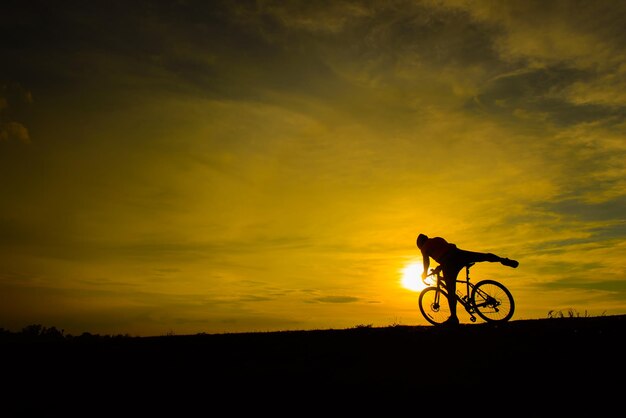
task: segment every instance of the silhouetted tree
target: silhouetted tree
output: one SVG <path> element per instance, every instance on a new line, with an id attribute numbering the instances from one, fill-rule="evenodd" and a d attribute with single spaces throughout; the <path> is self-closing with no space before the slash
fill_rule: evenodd
<path id="1" fill-rule="evenodd" d="M 22 329 L 22 334 L 26 336 L 31 336 L 36 337 L 40 335 L 41 335 L 42 331 L 44 328 L 41 324 L 32 324 L 27 326 Z"/>

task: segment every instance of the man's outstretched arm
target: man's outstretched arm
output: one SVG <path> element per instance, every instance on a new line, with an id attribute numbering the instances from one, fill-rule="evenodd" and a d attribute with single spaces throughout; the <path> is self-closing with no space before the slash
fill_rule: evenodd
<path id="1" fill-rule="evenodd" d="M 428 274 L 428 270 L 430 265 L 430 257 L 422 252 L 423 266 L 422 279 L 424 279 L 426 278 Z"/>

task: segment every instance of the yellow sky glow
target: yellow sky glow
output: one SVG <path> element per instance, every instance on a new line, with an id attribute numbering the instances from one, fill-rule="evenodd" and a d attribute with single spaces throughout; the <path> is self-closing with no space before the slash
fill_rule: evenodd
<path id="1" fill-rule="evenodd" d="M 129 3 L 121 10 L 96 2 L 59 6 L 49 15 L 16 2 L 3 8 L 0 88 L 0 327 L 17 331 L 30 324 L 52 325 L 69 333 L 152 335 L 342 328 L 364 325 L 426 325 L 417 307 L 417 291 L 404 275 L 422 261 L 414 240 L 419 232 L 443 237 L 467 250 L 491 252 L 521 261 L 518 270 L 488 263 L 473 268 L 474 280 L 493 277 L 508 286 L 516 299 L 516 319 L 546 317 L 551 310 L 597 314 L 626 314 L 626 228 L 626 125 L 624 4 L 608 1 L 587 2 L 576 7 L 557 2 L 548 7 L 541 1 L 378 1 L 340 0 L 321 5 L 305 1 L 217 2 L 190 1 L 165 7 L 161 2 Z"/>

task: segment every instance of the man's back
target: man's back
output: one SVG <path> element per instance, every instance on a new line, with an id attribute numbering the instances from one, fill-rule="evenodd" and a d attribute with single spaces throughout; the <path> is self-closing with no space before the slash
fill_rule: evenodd
<path id="1" fill-rule="evenodd" d="M 456 244 L 449 243 L 444 239 L 440 237 L 435 237 L 427 239 L 422 248 L 422 252 L 426 255 L 431 257 L 436 261 L 440 263 L 443 256 L 453 249 L 456 248 Z"/>

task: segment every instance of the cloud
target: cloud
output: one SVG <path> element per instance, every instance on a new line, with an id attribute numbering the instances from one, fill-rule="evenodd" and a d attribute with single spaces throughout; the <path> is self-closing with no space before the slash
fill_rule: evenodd
<path id="1" fill-rule="evenodd" d="M 622 64 L 613 72 L 609 72 L 601 74 L 587 81 L 576 81 L 566 88 L 563 93 L 565 98 L 570 102 L 576 104 L 593 104 L 610 107 L 616 107 L 621 108 L 621 112 L 626 106 L 626 64 Z"/>
<path id="2" fill-rule="evenodd" d="M 535 69 L 526 69 L 507 74 L 503 74 L 487 82 L 475 97 L 468 101 L 467 108 L 486 113 L 502 118 L 522 119 L 545 126 L 548 122 L 568 126 L 600 121 L 620 120 L 626 112 L 626 107 L 619 105 L 619 95 L 607 96 L 598 91 L 594 101 L 588 93 L 585 99 L 581 99 L 582 91 L 588 92 L 593 89 L 595 76 L 585 71 L 558 67 Z"/>
<path id="3" fill-rule="evenodd" d="M 262 29 L 262 33 L 266 33 L 278 24 L 288 30 L 292 30 L 313 33 L 318 33 L 322 35 L 339 33 L 356 21 L 361 21 L 370 17 L 376 13 L 376 8 L 384 8 L 384 3 L 377 4 L 369 4 L 365 2 L 353 1 L 325 1 L 313 3 L 307 2 L 291 2 L 267 1 L 254 5 L 253 7 L 237 4 L 232 6 L 237 20 L 248 25 L 255 25 Z M 269 39 L 275 38 L 270 35 Z M 266 25 L 262 24 L 265 20 Z"/>
<path id="4" fill-rule="evenodd" d="M 322 297 L 315 299 L 316 301 L 324 303 L 351 303 L 358 302 L 359 298 L 355 297 L 345 296 L 325 296 L 327 297 Z"/>
<path id="5" fill-rule="evenodd" d="M 0 141 L 16 140 L 22 143 L 29 144 L 31 140 L 29 132 L 24 124 L 15 120 L 15 118 L 23 117 L 26 113 L 26 108 L 33 103 L 32 92 L 26 90 L 20 85 L 16 83 L 5 83 L 0 86 Z"/>
<path id="6" fill-rule="evenodd" d="M 14 139 L 26 144 L 30 143 L 30 136 L 27 128 L 21 124 L 17 122 L 8 122 L 0 125 L 0 141 L 4 141 Z"/>
<path id="7" fill-rule="evenodd" d="M 626 13 L 626 7 L 622 4 L 607 0 L 591 2 L 578 1 L 574 2 L 564 0 L 547 3 L 537 0 L 517 0 L 504 2 L 492 1 L 476 2 L 462 0 L 441 3 L 447 8 L 458 8 L 465 11 L 477 21 L 498 29 L 499 33 L 495 44 L 501 57 L 509 61 L 526 60 L 533 65 L 550 65 L 554 63 L 569 62 L 578 67 L 610 68 L 623 62 L 626 36 L 621 19 Z"/>

